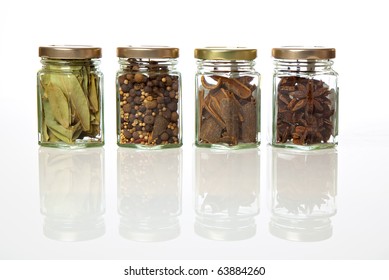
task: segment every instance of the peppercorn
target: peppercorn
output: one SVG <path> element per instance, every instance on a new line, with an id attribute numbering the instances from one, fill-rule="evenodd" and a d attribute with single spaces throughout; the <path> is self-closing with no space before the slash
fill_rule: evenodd
<path id="1" fill-rule="evenodd" d="M 131 61 L 131 68 L 135 73 L 118 76 L 118 82 L 120 93 L 120 103 L 122 115 L 120 119 L 121 134 L 119 140 L 121 144 L 132 143 L 137 144 L 150 145 L 169 144 L 178 143 L 179 127 L 178 125 L 179 117 L 177 110 L 178 95 L 177 91 L 178 87 L 174 90 L 174 85 L 178 86 L 178 77 L 167 74 L 150 73 L 145 75 L 139 72 L 136 73 L 134 69 L 139 69 L 136 64 L 137 60 L 135 59 Z M 155 71 L 163 70 L 157 63 Z"/>
<path id="2" fill-rule="evenodd" d="M 137 83 L 141 83 L 143 80 L 143 75 L 140 73 L 136 73 L 134 77 L 135 82 Z"/>
<path id="3" fill-rule="evenodd" d="M 164 132 L 165 133 L 162 133 L 160 137 L 162 141 L 166 141 L 170 138 L 169 137 L 168 133 Z"/>

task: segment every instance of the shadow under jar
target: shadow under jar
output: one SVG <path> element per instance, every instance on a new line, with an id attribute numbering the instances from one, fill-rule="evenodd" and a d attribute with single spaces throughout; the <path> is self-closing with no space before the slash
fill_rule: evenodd
<path id="1" fill-rule="evenodd" d="M 278 48 L 273 48 L 272 53 L 274 60 L 275 67 L 273 79 L 273 110 L 272 133 L 272 145 L 282 147 L 294 148 L 308 150 L 334 147 L 337 143 L 338 127 L 338 88 L 337 83 L 338 75 L 332 68 L 335 52 L 335 48 L 314 47 L 310 48 L 302 47 L 282 47 Z"/>
<path id="2" fill-rule="evenodd" d="M 181 99 L 181 74 L 176 70 L 177 60 L 179 53 L 179 48 L 163 47 L 130 47 L 117 47 L 117 55 L 119 58 L 120 69 L 117 73 L 116 79 L 117 97 L 117 144 L 122 147 L 143 148 L 152 148 L 157 149 L 178 147 L 182 145 Z"/>
<path id="3" fill-rule="evenodd" d="M 99 69 L 101 54 L 101 48 L 89 46 L 57 46 L 46 46 L 38 48 L 42 66 L 37 75 L 38 107 L 38 122 L 39 144 L 43 146 L 74 148 L 80 148 L 94 146 L 100 146 L 104 145 L 103 112 L 103 75 Z"/>
<path id="4" fill-rule="evenodd" d="M 195 144 L 200 147 L 223 148 L 231 148 L 235 149 L 257 147 L 260 142 L 260 88 L 259 86 L 260 74 L 256 72 L 254 68 L 255 64 L 254 60 L 257 55 L 256 49 L 238 48 L 225 48 L 200 48 L 196 49 L 194 54 L 197 59 L 196 88 L 196 135 Z"/>

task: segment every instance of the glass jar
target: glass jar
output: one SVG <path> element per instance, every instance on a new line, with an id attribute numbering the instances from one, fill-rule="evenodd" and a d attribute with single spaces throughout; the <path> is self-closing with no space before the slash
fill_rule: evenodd
<path id="1" fill-rule="evenodd" d="M 281 47 L 279 48 L 273 48 L 272 53 L 274 60 L 275 67 L 273 79 L 273 107 L 272 142 L 273 146 L 303 149 L 307 150 L 333 147 L 337 144 L 338 126 L 338 88 L 337 81 L 338 75 L 332 68 L 335 52 L 335 48 L 314 47 L 310 48 L 300 47 Z"/>
<path id="2" fill-rule="evenodd" d="M 42 68 L 37 75 L 38 105 L 38 124 L 39 144 L 43 146 L 60 147 L 66 147 L 71 148 L 78 147 L 101 146 L 104 144 L 103 114 L 103 75 L 99 69 L 101 54 L 101 48 L 89 46 L 44 46 L 39 48 L 39 55 L 41 59 Z"/>
<path id="3" fill-rule="evenodd" d="M 260 74 L 255 71 L 254 67 L 257 54 L 256 49 L 238 48 L 199 48 L 195 50 L 195 58 L 197 58 L 196 89 L 196 134 L 195 144 L 199 146 L 215 148 L 233 148 L 237 149 L 258 146 L 260 142 L 260 89 L 259 84 L 260 78 Z"/>
<path id="4" fill-rule="evenodd" d="M 130 47 L 117 47 L 117 55 L 119 58 L 120 69 L 117 73 L 116 79 L 117 99 L 117 144 L 122 147 L 147 148 L 165 148 L 178 147 L 182 145 L 181 96 L 181 74 L 176 70 L 177 60 L 179 53 L 179 48 L 163 47 Z"/>

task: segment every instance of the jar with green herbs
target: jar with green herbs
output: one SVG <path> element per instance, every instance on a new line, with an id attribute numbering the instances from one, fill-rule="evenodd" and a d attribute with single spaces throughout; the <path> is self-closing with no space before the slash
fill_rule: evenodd
<path id="1" fill-rule="evenodd" d="M 333 147 L 337 144 L 338 128 L 338 75 L 332 67 L 335 56 L 335 49 L 323 47 L 282 47 L 278 48 L 273 48 L 272 52 L 275 66 L 273 80 L 273 110 L 272 133 L 272 142 L 273 146 L 308 150 Z"/>
<path id="2" fill-rule="evenodd" d="M 177 71 L 176 66 L 178 62 L 179 52 L 179 48 L 150 46 L 144 47 L 135 47 L 130 46 L 117 48 L 117 55 L 119 59 L 120 68 L 116 77 L 117 103 L 117 144 L 122 147 L 143 148 L 157 149 L 178 147 L 182 145 L 181 88 L 181 74 Z"/>
<path id="3" fill-rule="evenodd" d="M 257 49 L 239 48 L 209 47 L 211 48 L 201 48 L 195 49 L 195 57 L 197 61 L 196 86 L 196 137 L 195 142 L 197 146 L 215 148 L 230 148 L 235 149 L 255 147 L 259 145 L 260 141 L 260 74 L 254 70 Z"/>
<path id="4" fill-rule="evenodd" d="M 37 75 L 38 107 L 38 122 L 39 144 L 43 146 L 75 148 L 79 147 L 102 146 L 104 142 L 103 115 L 103 76 L 99 69 L 101 54 L 101 48 L 89 46 L 57 46 L 43 46 L 39 48 L 39 54 L 42 66 Z"/>

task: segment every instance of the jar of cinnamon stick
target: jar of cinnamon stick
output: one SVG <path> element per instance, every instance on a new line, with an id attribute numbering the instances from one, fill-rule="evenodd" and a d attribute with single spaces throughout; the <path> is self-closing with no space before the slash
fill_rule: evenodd
<path id="1" fill-rule="evenodd" d="M 196 135 L 195 143 L 197 146 L 214 148 L 232 148 L 236 149 L 254 147 L 258 146 L 260 142 L 260 74 L 255 71 L 254 67 L 257 54 L 256 49 L 240 48 L 209 47 L 195 49 L 194 55 L 197 60 L 196 87 Z"/>
<path id="2" fill-rule="evenodd" d="M 273 110 L 272 133 L 272 144 L 275 146 L 308 150 L 333 147 L 337 144 L 338 126 L 338 88 L 337 84 L 338 74 L 334 71 L 332 67 L 335 56 L 335 49 L 322 47 L 282 47 L 278 48 L 273 48 L 272 53 L 274 60 L 275 67 L 273 79 Z"/>

